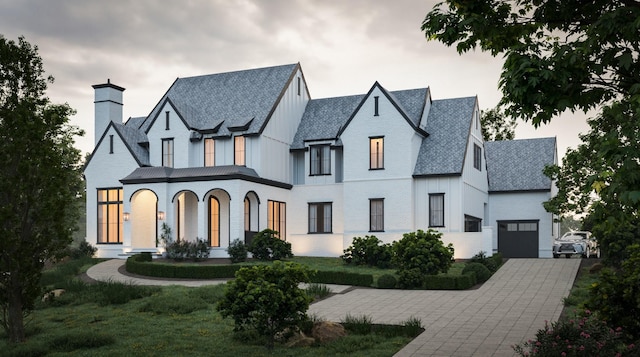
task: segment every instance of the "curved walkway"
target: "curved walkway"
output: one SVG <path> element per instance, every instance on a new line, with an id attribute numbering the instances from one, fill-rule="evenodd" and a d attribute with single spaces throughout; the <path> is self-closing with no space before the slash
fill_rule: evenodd
<path id="1" fill-rule="evenodd" d="M 357 289 L 317 302 L 310 307 L 309 312 L 329 321 L 341 321 L 348 313 L 354 316 L 367 315 L 376 323 L 400 323 L 412 317 L 420 318 L 426 329 L 395 356 L 514 356 L 513 345 L 534 337 L 537 330 L 543 328 L 546 321 L 554 321 L 558 319 L 563 308 L 562 299 L 568 295 L 580 265 L 580 259 L 511 259 L 488 281 L 477 290 L 457 291 L 440 291 Z M 221 283 L 225 280 L 162 280 L 138 278 L 124 275 L 117 271 L 124 264 L 124 260 L 110 260 L 91 267 L 86 274 L 97 280 L 113 280 L 148 285 L 174 285 L 197 286 Z M 348 287 L 334 286 L 336 292 L 343 292 Z"/>

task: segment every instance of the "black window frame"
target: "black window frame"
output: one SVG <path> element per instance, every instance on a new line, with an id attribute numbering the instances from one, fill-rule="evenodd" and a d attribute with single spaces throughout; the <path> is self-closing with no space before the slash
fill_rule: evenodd
<path id="1" fill-rule="evenodd" d="M 267 205 L 267 228 L 278 232 L 277 237 L 283 240 L 286 240 L 286 202 L 279 201 L 273 200 L 268 200 Z M 278 216 L 279 218 L 276 222 L 274 215 L 275 209 L 277 206 Z M 284 210 L 284 216 L 282 213 Z"/>
<path id="2" fill-rule="evenodd" d="M 465 214 L 464 217 L 464 232 L 482 232 L 482 219 L 477 217 Z"/>
<path id="3" fill-rule="evenodd" d="M 374 116 L 379 116 L 379 96 L 374 96 Z"/>
<path id="4" fill-rule="evenodd" d="M 369 200 L 369 232 L 384 232 L 384 198 L 373 198 Z M 374 204 L 380 204 L 381 212 L 379 215 L 376 211 L 374 215 Z M 381 217 L 379 219 L 381 227 L 375 226 L 373 225 L 378 222 L 377 216 Z"/>
<path id="5" fill-rule="evenodd" d="M 114 152 L 114 135 L 112 134 L 110 135 L 109 136 L 109 154 L 113 154 Z"/>
<path id="6" fill-rule="evenodd" d="M 482 171 L 482 150 L 480 146 L 474 143 L 474 168 L 478 169 L 478 170 Z"/>
<path id="7" fill-rule="evenodd" d="M 167 111 L 165 113 L 165 130 L 170 130 L 170 113 L 171 112 Z"/>
<path id="8" fill-rule="evenodd" d="M 445 193 L 430 193 L 429 196 L 429 227 L 440 228 L 445 226 Z M 434 217 L 435 209 L 436 208 L 432 206 L 433 200 L 431 200 L 436 198 L 440 199 L 442 208 L 437 210 L 441 213 L 441 222 L 433 222 L 437 220 Z"/>
<path id="9" fill-rule="evenodd" d="M 124 226 L 123 210 L 124 192 L 122 187 L 109 187 L 105 188 L 97 188 L 96 191 L 97 195 L 96 200 L 97 204 L 96 225 L 97 229 L 96 234 L 96 244 L 123 244 L 123 224 Z M 103 206 L 106 206 L 105 228 L 106 236 L 101 242 L 101 235 L 100 211 Z M 117 228 L 116 233 L 116 242 L 109 242 L 111 223 L 111 219 L 115 219 Z M 113 205 L 117 205 L 116 210 L 116 218 L 110 216 L 110 211 L 109 206 Z M 109 192 L 112 191 L 116 191 L 116 200 L 111 200 Z M 101 200 L 101 192 L 105 191 L 106 196 L 106 200 Z"/>
<path id="10" fill-rule="evenodd" d="M 163 167 L 168 167 L 173 168 L 174 166 L 175 152 L 174 147 L 174 138 L 163 138 L 162 140 L 161 165 Z M 170 149 L 171 153 L 169 155 L 170 161 L 169 165 L 167 165 L 168 161 L 165 161 L 165 149 L 166 151 L 165 144 L 170 143 Z"/>
<path id="11" fill-rule="evenodd" d="M 329 144 L 320 144 L 318 145 L 312 145 L 309 147 L 310 167 L 309 176 L 316 176 L 331 175 L 331 149 Z M 325 160 L 328 160 L 327 168 L 328 172 L 324 172 L 325 164 L 324 166 Z M 314 157 L 317 153 L 318 157 L 315 161 Z"/>
<path id="12" fill-rule="evenodd" d="M 218 198 L 212 195 L 208 199 L 208 243 L 209 247 L 213 247 L 216 248 L 221 246 L 221 214 L 220 210 L 221 206 Z M 213 245 L 212 235 L 213 231 L 212 223 L 212 204 L 214 201 L 216 202 L 217 210 L 216 214 L 217 222 L 215 222 L 217 227 L 217 245 Z"/>
<path id="13" fill-rule="evenodd" d="M 332 233 L 332 202 L 308 202 L 308 234 L 327 234 Z M 325 225 L 327 217 L 325 214 L 325 207 L 329 207 L 329 229 L 325 231 Z M 312 221 L 311 217 L 312 207 L 316 207 L 316 211 L 315 228 L 313 224 L 312 226 Z"/>
<path id="14" fill-rule="evenodd" d="M 374 136 L 369 138 L 369 163 L 370 165 L 369 170 L 384 170 L 384 146 L 385 148 L 384 141 L 384 136 Z M 375 140 L 381 140 L 381 148 L 382 149 L 378 148 L 375 155 L 376 157 L 376 164 L 374 168 L 373 161 L 374 153 L 372 149 L 373 141 Z"/>
<path id="15" fill-rule="evenodd" d="M 205 167 L 211 167 L 215 166 L 215 139 L 213 138 L 204 138 L 204 149 L 203 147 L 204 153 L 204 163 L 203 163 Z M 211 163 L 208 164 L 207 161 L 208 156 L 207 149 L 207 142 L 211 142 L 212 144 L 212 152 Z"/>
<path id="16" fill-rule="evenodd" d="M 237 135 L 239 136 L 234 136 L 234 165 L 239 166 L 246 166 L 246 137 L 241 135 Z M 238 162 L 238 139 L 242 138 L 242 162 L 240 165 Z"/>

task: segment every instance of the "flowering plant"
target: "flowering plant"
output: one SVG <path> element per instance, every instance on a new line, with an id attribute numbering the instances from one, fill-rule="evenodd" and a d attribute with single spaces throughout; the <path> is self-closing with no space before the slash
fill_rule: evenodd
<path id="1" fill-rule="evenodd" d="M 615 357 L 638 356 L 640 352 L 640 348 L 633 344 L 626 345 L 621 337 L 622 331 L 620 327 L 613 329 L 604 321 L 599 319 L 586 309 L 584 316 L 573 319 L 563 319 L 550 324 L 545 320 L 545 327 L 536 333 L 536 339 L 528 341 L 513 347 L 516 353 L 521 356 L 533 357 L 550 356 L 608 356 Z"/>

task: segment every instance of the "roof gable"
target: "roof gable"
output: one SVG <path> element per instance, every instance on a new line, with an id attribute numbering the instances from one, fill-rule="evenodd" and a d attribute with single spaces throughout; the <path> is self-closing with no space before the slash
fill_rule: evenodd
<path id="1" fill-rule="evenodd" d="M 128 150 L 139 166 L 150 166 L 148 149 L 145 148 L 139 144 L 148 141 L 145 134 L 139 130 L 134 126 L 130 127 L 126 125 L 113 122 L 110 122 L 91 154 L 84 165 L 85 170 L 91 161 L 96 151 L 101 145 L 110 129 L 113 128 L 125 145 Z"/>
<path id="2" fill-rule="evenodd" d="M 460 98 L 437 100 L 432 101 L 426 123 L 426 130 L 430 135 L 422 141 L 414 172 L 414 177 L 421 177 L 451 175 L 462 175 L 465 155 L 469 138 L 472 120 L 477 100 L 476 96 Z"/>
<path id="3" fill-rule="evenodd" d="M 550 191 L 552 183 L 551 179 L 543 174 L 544 166 L 556 164 L 556 138 L 539 138 L 537 139 L 527 139 L 500 141 L 486 142 L 485 146 L 490 192 L 537 191 Z"/>
<path id="4" fill-rule="evenodd" d="M 300 68 L 299 64 L 286 65 L 177 79 L 149 115 L 141 127 L 146 133 L 158 115 L 163 103 L 169 99 L 175 109 L 181 116 L 188 128 L 200 131 L 207 131 L 219 126 L 218 135 L 225 136 L 231 135 L 229 128 L 242 128 L 247 125 L 245 134 L 252 135 L 261 133 L 287 88 Z"/>

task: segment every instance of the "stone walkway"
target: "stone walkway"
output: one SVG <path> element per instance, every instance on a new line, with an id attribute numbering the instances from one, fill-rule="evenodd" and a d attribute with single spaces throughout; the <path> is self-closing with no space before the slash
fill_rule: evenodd
<path id="1" fill-rule="evenodd" d="M 412 317 L 420 318 L 426 329 L 395 356 L 514 356 L 512 346 L 534 337 L 537 330 L 543 328 L 546 321 L 554 321 L 558 319 L 563 308 L 562 299 L 568 295 L 580 265 L 580 259 L 511 259 L 488 281 L 477 290 L 457 291 L 417 291 L 370 289 L 361 288 L 348 291 L 349 286 L 331 285 L 332 290 L 338 294 L 310 306 L 309 312 L 327 320 L 340 322 L 348 314 L 354 316 L 367 315 L 376 323 L 400 323 Z M 223 283 L 225 280 L 168 280 L 137 278 L 121 274 L 118 269 L 124 264 L 124 260 L 110 260 L 91 267 L 86 274 L 97 280 L 113 280 L 146 285 L 174 285 L 197 286 Z"/>

